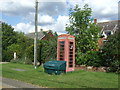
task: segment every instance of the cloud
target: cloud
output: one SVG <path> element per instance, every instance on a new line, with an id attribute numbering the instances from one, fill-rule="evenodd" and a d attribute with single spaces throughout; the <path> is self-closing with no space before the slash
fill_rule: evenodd
<path id="1" fill-rule="evenodd" d="M 102 18 L 117 19 L 118 9 L 118 1 L 120 0 L 91 0 L 93 1 L 89 0 L 58 0 L 60 1 L 50 0 L 48 3 L 48 0 L 43 0 L 45 1 L 38 0 L 39 2 L 39 14 L 42 15 L 56 16 L 61 15 L 67 15 L 68 11 L 68 8 L 73 7 L 77 4 L 79 4 L 80 7 L 83 7 L 85 3 L 90 4 L 88 5 L 92 8 L 93 12 L 92 15 L 94 15 L 92 16 L 99 19 Z M 22 15 L 24 17 L 28 16 L 29 15 L 31 14 L 29 13 L 34 13 L 35 11 L 35 0 L 5 0 L 9 2 L 4 2 L 4 0 L 3 0 L 2 4 L 0 1 L 0 8 L 2 8 L 2 12 L 8 15 L 13 15 L 17 16 Z M 113 16 L 115 17 L 112 17 Z"/>
<path id="2" fill-rule="evenodd" d="M 33 25 L 30 23 L 26 23 L 20 22 L 22 23 L 19 23 L 15 26 L 13 26 L 15 31 L 21 32 L 28 33 L 34 30 L 34 25 Z"/>
<path id="3" fill-rule="evenodd" d="M 102 19 L 100 19 L 99 22 L 107 22 L 111 20 L 104 18 Z"/>
<path id="4" fill-rule="evenodd" d="M 118 15 L 118 1 L 120 0 L 70 0 L 72 1 L 69 0 L 69 3 L 71 6 L 72 7 L 76 6 L 74 5 L 77 4 L 81 7 L 82 7 L 86 4 L 88 4 L 91 9 L 92 7 L 92 12 L 93 10 L 92 15 L 93 17 L 98 19 L 98 21 L 101 21 L 102 19 L 117 20 L 118 18 L 117 19 Z"/>
<path id="5" fill-rule="evenodd" d="M 38 25 L 38 31 L 40 31 L 40 29 L 43 29 L 44 31 L 53 30 L 53 32 L 57 32 L 59 34 L 66 33 L 65 29 L 65 25 L 68 23 L 69 23 L 68 17 L 69 18 L 68 16 L 58 16 L 57 20 L 55 21 L 56 22 L 51 25 L 41 26 Z M 35 31 L 35 28 L 33 24 L 31 23 L 33 22 L 26 23 L 20 22 L 22 23 L 19 23 L 15 26 L 13 26 L 15 30 L 15 31 L 19 31 L 27 33 L 30 33 Z M 48 15 L 48 20 L 50 18 L 52 21 L 52 17 L 51 19 Z"/>
<path id="6" fill-rule="evenodd" d="M 40 28 L 43 28 L 43 30 L 48 30 L 50 29 L 59 33 L 59 34 L 64 33 L 66 33 L 65 28 L 65 26 L 68 22 L 69 24 L 68 17 L 68 10 L 70 7 L 74 7 L 77 4 L 79 4 L 80 7 L 83 7 L 85 3 L 89 4 L 89 7 L 92 8 L 92 17 L 98 19 L 98 23 L 99 21 L 103 21 L 116 20 L 118 16 L 118 1 L 120 0 L 50 0 L 48 3 L 48 0 L 43 0 L 45 1 L 37 0 L 39 1 L 38 22 L 38 30 L 40 30 Z M 2 13 L 6 15 L 13 16 L 22 16 L 21 20 L 22 19 L 24 19 L 25 22 L 22 22 L 16 23 L 16 26 L 14 26 L 16 31 L 21 31 L 26 33 L 30 32 L 34 32 L 34 25 L 35 7 L 35 0 L 7 0 L 7 2 L 5 2 L 5 0 L 1 1 L 3 2 L 0 1 L 0 8 L 2 8 Z"/>
<path id="7" fill-rule="evenodd" d="M 67 6 L 66 2 L 40 2 L 39 5 L 39 13 L 43 15 L 46 14 L 51 16 L 60 15 L 66 14 L 68 6 L 67 8 Z"/>
<path id="8" fill-rule="evenodd" d="M 60 14 L 54 24 L 45 26 L 42 26 L 43 30 L 45 29 L 48 30 L 52 30 L 53 32 L 57 32 L 59 35 L 65 33 L 63 34 L 67 33 L 65 30 L 66 24 L 70 23 L 69 22 L 69 17 L 67 16 L 62 16 Z"/>
<path id="9" fill-rule="evenodd" d="M 55 21 L 51 16 L 47 15 L 40 16 L 39 14 L 39 19 L 38 20 L 40 25 L 44 26 L 45 25 L 50 25 L 54 23 Z"/>
<path id="10" fill-rule="evenodd" d="M 93 13 L 92 12 L 93 17 L 98 19 L 98 21 L 102 19 L 107 19 L 112 20 L 117 19 L 118 11 L 118 0 L 95 0 L 89 1 L 91 0 L 85 0 L 85 3 L 88 3 L 89 5 L 92 9 Z"/>
<path id="11" fill-rule="evenodd" d="M 8 0 L 10 1 L 7 0 L 6 2 L 2 1 L 1 3 L 0 1 L 0 8 L 2 8 L 2 13 L 7 14 L 5 15 L 19 16 L 23 16 L 29 14 L 29 12 L 34 12 L 34 2 L 33 1 L 35 0 L 28 1 L 30 0 Z"/>
<path id="12" fill-rule="evenodd" d="M 35 0 L 7 0 L 6 2 L 4 1 L 0 2 L 0 8 L 2 8 L 2 13 L 7 14 L 5 15 L 20 16 L 24 16 L 22 17 L 29 15 L 31 13 L 35 13 Z M 66 13 L 67 9 L 67 7 L 66 2 L 61 2 L 62 1 L 64 0 L 59 0 L 60 2 L 43 2 L 45 1 L 41 2 L 41 0 L 38 4 L 38 13 L 41 15 L 48 15 L 53 16 L 61 14 L 62 15 Z"/>
<path id="13" fill-rule="evenodd" d="M 59 33 L 59 34 L 62 33 L 66 33 L 65 28 L 67 23 L 68 25 L 69 21 L 69 17 L 67 16 L 59 16 L 57 19 L 57 21 L 54 26 L 53 30 Z"/>
<path id="14" fill-rule="evenodd" d="M 55 20 L 52 16 L 46 15 L 42 15 L 38 14 L 38 25 L 42 26 L 49 25 L 53 24 L 55 21 Z M 35 20 L 35 13 L 32 13 L 28 14 L 25 18 L 24 16 L 24 20 L 25 20 L 32 23 L 34 26 Z"/>
<path id="15" fill-rule="evenodd" d="M 15 26 L 13 26 L 14 30 L 20 32 L 24 32 L 25 34 L 28 33 L 35 32 L 35 27 L 31 22 L 27 23 L 21 22 L 19 23 Z M 39 33 L 40 29 L 44 29 L 42 30 L 47 31 L 49 29 L 45 27 L 42 27 L 38 25 L 38 31 Z"/>

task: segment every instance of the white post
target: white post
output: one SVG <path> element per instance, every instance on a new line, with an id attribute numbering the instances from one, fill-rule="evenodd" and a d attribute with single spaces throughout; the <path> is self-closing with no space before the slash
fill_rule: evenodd
<path id="1" fill-rule="evenodd" d="M 14 60 L 16 60 L 16 56 L 17 58 L 16 53 L 16 52 L 14 52 Z"/>

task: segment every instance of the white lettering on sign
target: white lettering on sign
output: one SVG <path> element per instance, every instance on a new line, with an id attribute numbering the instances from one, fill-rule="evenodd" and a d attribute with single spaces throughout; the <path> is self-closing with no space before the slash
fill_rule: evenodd
<path id="1" fill-rule="evenodd" d="M 57 39 L 66 39 L 66 37 L 60 37 Z"/>
<path id="2" fill-rule="evenodd" d="M 73 39 L 75 38 L 69 37 L 67 38 L 69 39 Z"/>

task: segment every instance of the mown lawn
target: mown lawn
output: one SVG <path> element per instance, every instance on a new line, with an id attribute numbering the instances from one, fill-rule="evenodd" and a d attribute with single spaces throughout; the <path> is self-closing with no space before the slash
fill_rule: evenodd
<path id="1" fill-rule="evenodd" d="M 52 88 L 118 88 L 118 75 L 113 73 L 94 72 L 82 71 L 82 70 L 71 72 L 65 74 L 59 75 L 50 75 L 46 73 L 44 73 L 44 70 L 42 66 L 38 68 L 35 70 L 32 65 L 28 65 L 12 63 L 6 63 L 8 64 L 3 64 L 2 67 L 2 73 L 3 77 L 11 78 L 23 81 L 29 83 L 35 84 L 40 86 Z M 23 69 L 27 71 L 17 71 L 13 69 Z"/>

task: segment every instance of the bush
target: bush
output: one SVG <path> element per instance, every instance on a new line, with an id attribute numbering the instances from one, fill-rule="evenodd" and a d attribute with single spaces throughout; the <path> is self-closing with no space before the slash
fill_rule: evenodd
<path id="1" fill-rule="evenodd" d="M 76 61 L 77 59 L 76 64 L 81 64 L 85 65 L 98 67 L 101 66 L 101 62 L 100 64 L 101 60 L 99 54 L 100 54 L 99 51 L 87 51 L 85 54 L 81 53 L 78 54 L 80 55 L 78 60 L 77 58 Z"/>
<path id="2" fill-rule="evenodd" d="M 119 69 L 120 71 L 119 67 L 120 63 L 119 58 L 120 60 L 120 45 L 119 47 L 120 43 L 120 32 L 117 32 L 113 35 L 109 36 L 107 40 L 108 40 L 106 43 L 105 42 L 101 48 L 102 54 L 102 58 L 104 62 L 104 66 L 110 67 L 108 71 L 111 72 L 113 72 L 120 73 Z"/>
<path id="3" fill-rule="evenodd" d="M 19 58 L 15 60 L 13 58 L 11 61 L 12 63 L 16 63 L 25 64 L 32 64 L 32 62 L 29 58 L 21 57 L 23 58 Z"/>
<path id="4" fill-rule="evenodd" d="M 26 53 L 26 57 L 30 59 L 32 62 L 34 59 L 34 45 L 32 45 L 28 47 L 27 48 L 25 51 Z"/>
<path id="5" fill-rule="evenodd" d="M 57 37 L 55 36 L 48 38 L 48 40 L 43 40 L 39 41 L 38 39 L 37 50 L 37 61 L 41 63 L 39 64 L 41 64 L 47 61 L 54 60 L 56 59 L 57 53 L 56 54 L 57 48 Z M 26 52 L 25 50 L 27 58 L 29 58 L 32 62 L 34 59 L 34 45 L 30 45 L 32 46 L 27 47 Z"/>
<path id="6" fill-rule="evenodd" d="M 114 72 L 120 74 L 120 67 L 119 69 L 120 62 L 116 61 L 115 61 L 110 64 L 112 64 L 107 70 L 107 72 Z"/>
<path id="7" fill-rule="evenodd" d="M 42 41 L 41 50 L 40 48 L 41 54 L 41 60 L 44 62 L 52 60 L 55 60 L 57 55 L 57 37 L 53 36 L 54 37 L 51 37 L 47 40 Z"/>
<path id="8" fill-rule="evenodd" d="M 77 65 L 83 65 L 81 64 L 85 65 L 86 60 L 85 60 L 84 56 L 85 58 L 85 54 L 81 52 L 77 52 L 76 56 L 75 57 L 75 61 Z"/>

